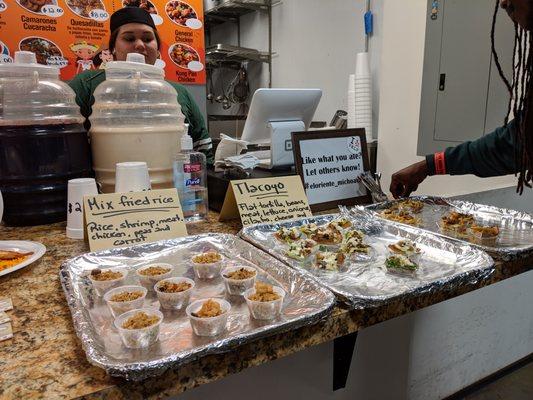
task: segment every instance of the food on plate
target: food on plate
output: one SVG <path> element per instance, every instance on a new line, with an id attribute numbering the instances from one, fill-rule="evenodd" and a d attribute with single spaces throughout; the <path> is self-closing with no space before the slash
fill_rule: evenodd
<path id="1" fill-rule="evenodd" d="M 52 42 L 43 38 L 37 37 L 32 37 L 24 39 L 20 42 L 20 50 L 25 51 L 29 51 L 35 53 L 38 64 L 48 65 L 48 59 L 51 57 L 63 57 L 62 53 L 58 47 Z"/>
<path id="2" fill-rule="evenodd" d="M 157 290 L 164 293 L 177 293 L 185 291 L 191 288 L 193 286 L 188 282 L 184 281 L 180 282 L 173 282 L 166 280 L 168 281 L 160 281 L 162 282 L 157 285 Z"/>
<path id="3" fill-rule="evenodd" d="M 499 235 L 499 228 L 496 226 L 482 226 L 474 223 L 474 224 L 470 226 L 470 229 L 474 235 L 480 238 L 493 238 Z"/>
<path id="4" fill-rule="evenodd" d="M 406 239 L 397 242 L 393 244 L 390 244 L 388 247 L 393 253 L 400 254 L 407 256 L 408 256 L 421 253 L 421 249 L 417 247 L 415 243 L 410 240 Z"/>
<path id="5" fill-rule="evenodd" d="M 53 0 L 18 0 L 17 2 L 23 7 L 29 10 L 30 11 L 37 13 L 41 12 L 41 8 L 46 5 L 54 5 L 57 3 Z"/>
<path id="6" fill-rule="evenodd" d="M 260 282 L 255 283 L 255 293 L 249 296 L 248 295 L 248 299 L 252 301 L 263 302 L 268 302 L 277 300 L 281 298 L 279 294 L 275 292 L 273 286 L 266 283 Z"/>
<path id="7" fill-rule="evenodd" d="M 329 226 L 323 227 L 318 228 L 316 232 L 310 235 L 310 238 L 319 244 L 326 245 L 333 245 L 340 244 L 343 238 L 341 232 L 336 228 L 330 225 Z"/>
<path id="8" fill-rule="evenodd" d="M 112 295 L 109 300 L 113 302 L 127 302 L 135 300 L 140 298 L 144 296 L 144 293 L 140 291 L 125 291 Z"/>
<path id="9" fill-rule="evenodd" d="M 150 1 L 146 0 L 123 0 L 123 6 L 126 7 L 126 6 L 131 7 L 138 7 L 152 14 L 157 14 L 157 11 L 154 5 Z"/>
<path id="10" fill-rule="evenodd" d="M 198 17 L 194 9 L 188 4 L 182 1 L 175 0 L 173 1 L 169 1 L 166 5 L 165 10 L 169 18 L 174 22 L 179 25 L 183 26 L 187 26 L 185 22 L 189 19 L 197 19 Z"/>
<path id="11" fill-rule="evenodd" d="M 234 271 L 224 274 L 224 277 L 229 279 L 238 280 L 242 280 L 251 278 L 256 275 L 256 271 L 242 267 Z"/>
<path id="12" fill-rule="evenodd" d="M 306 239 L 301 241 L 300 241 L 289 244 L 289 248 L 285 253 L 287 256 L 298 260 L 302 260 L 311 255 L 313 250 L 317 245 L 315 241 L 311 239 Z"/>
<path id="13" fill-rule="evenodd" d="M 330 225 L 336 228 L 347 229 L 351 227 L 352 227 L 352 222 L 348 219 L 343 217 L 334 220 L 330 222 Z"/>
<path id="14" fill-rule="evenodd" d="M 420 213 L 424 207 L 424 203 L 422 201 L 413 199 L 407 199 L 402 201 L 398 203 L 399 208 L 407 209 L 414 213 Z"/>
<path id="15" fill-rule="evenodd" d="M 138 271 L 140 275 L 147 276 L 156 276 L 166 274 L 171 271 L 171 270 L 172 269 L 167 267 L 154 265 L 147 268 L 141 269 Z"/>
<path id="16" fill-rule="evenodd" d="M 306 224 L 300 227 L 300 231 L 305 234 L 307 235 L 311 235 L 315 233 L 319 229 L 316 223 L 308 223 L 310 224 Z"/>
<path id="17" fill-rule="evenodd" d="M 0 271 L 17 265 L 24 261 L 34 253 L 32 252 L 21 252 L 4 250 L 0 250 Z"/>
<path id="18" fill-rule="evenodd" d="M 209 318 L 216 317 L 224 313 L 219 303 L 211 299 L 209 299 L 203 303 L 201 309 L 196 312 L 192 312 L 191 315 L 198 318 Z"/>
<path id="19" fill-rule="evenodd" d="M 301 233 L 298 229 L 297 227 L 288 228 L 282 227 L 281 227 L 274 233 L 274 237 L 280 241 L 289 243 L 296 240 L 300 239 L 301 235 Z"/>
<path id="20" fill-rule="evenodd" d="M 213 264 L 221 261 L 222 259 L 222 255 L 215 251 L 208 251 L 210 252 L 205 252 L 197 255 L 192 258 L 192 262 L 199 264 Z"/>
<path id="21" fill-rule="evenodd" d="M 192 61 L 199 61 L 200 58 L 196 50 L 190 46 L 182 43 L 177 43 L 170 48 L 169 55 L 173 62 L 179 67 L 186 69 L 188 69 L 188 64 Z"/>
<path id="22" fill-rule="evenodd" d="M 138 329 L 143 329 L 154 325 L 160 321 L 160 318 L 156 315 L 149 315 L 142 311 L 140 311 L 135 314 L 124 321 L 122 325 L 122 329 L 131 329 L 129 330 Z"/>
<path id="23" fill-rule="evenodd" d="M 90 276 L 92 280 L 97 281 L 108 281 L 115 280 L 119 279 L 123 277 L 123 273 L 121 272 L 114 271 L 110 270 L 105 270 L 105 271 L 98 268 L 91 270 Z"/>
<path id="24" fill-rule="evenodd" d="M 390 256 L 386 258 L 385 264 L 386 268 L 390 271 L 397 272 L 410 272 L 408 273 L 414 272 L 418 269 L 418 265 L 404 255 L 400 254 L 395 254 Z"/>
<path id="25" fill-rule="evenodd" d="M 68 6 L 77 14 L 83 17 L 90 18 L 90 14 L 92 10 L 106 10 L 101 0 L 66 0 Z"/>
<path id="26" fill-rule="evenodd" d="M 371 246 L 363 243 L 362 240 L 357 237 L 353 237 L 348 239 L 343 242 L 340 249 L 342 253 L 350 255 L 355 253 L 359 253 L 368 254 Z"/>
<path id="27" fill-rule="evenodd" d="M 335 252 L 321 251 L 316 254 L 315 259 L 315 264 L 317 268 L 326 270 L 331 271 L 337 271 L 343 264 L 345 260 L 345 255 L 341 252 Z"/>
<path id="28" fill-rule="evenodd" d="M 398 222 L 410 225 L 418 225 L 420 221 L 414 216 L 410 213 L 406 211 L 400 210 L 394 210 L 388 209 L 381 212 L 380 216 L 386 219 L 391 221 Z"/>

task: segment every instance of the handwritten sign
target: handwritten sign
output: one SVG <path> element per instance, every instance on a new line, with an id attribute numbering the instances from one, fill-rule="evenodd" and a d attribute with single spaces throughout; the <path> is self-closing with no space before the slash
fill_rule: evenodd
<path id="1" fill-rule="evenodd" d="M 187 235 L 183 214 L 176 189 L 165 189 L 142 192 L 105 194 L 84 197 L 84 206 L 87 236 L 89 240 L 89 244 L 92 251 L 117 247 L 121 247 L 148 242 L 179 237 Z"/>
<path id="2" fill-rule="evenodd" d="M 307 217 L 312 215 L 309 206 L 300 178 L 296 175 L 283 177 L 240 180 L 230 181 L 220 216 L 221 221 L 240 217 L 243 225 L 249 225 L 257 223 L 265 223 L 281 221 L 293 218 Z"/>
<path id="3" fill-rule="evenodd" d="M 312 210 L 317 211 L 335 208 L 339 205 L 349 205 L 370 203 L 371 199 L 366 189 L 362 184 L 357 182 L 358 176 L 369 169 L 368 155 L 364 129 L 350 129 L 348 130 L 334 130 L 314 132 L 306 132 L 292 133 L 293 146 L 296 163 L 296 169 L 302 180 Z"/>

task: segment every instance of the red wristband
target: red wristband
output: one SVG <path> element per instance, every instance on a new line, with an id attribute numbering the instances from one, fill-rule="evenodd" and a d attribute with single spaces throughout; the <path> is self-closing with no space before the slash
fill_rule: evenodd
<path id="1" fill-rule="evenodd" d="M 435 174 L 439 175 L 443 175 L 446 174 L 446 169 L 445 156 L 444 152 L 439 152 L 434 154 L 435 172 Z"/>

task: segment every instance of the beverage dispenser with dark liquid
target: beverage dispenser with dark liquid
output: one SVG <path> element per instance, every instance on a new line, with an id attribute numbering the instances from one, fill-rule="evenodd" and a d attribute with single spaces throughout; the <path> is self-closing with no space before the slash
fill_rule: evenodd
<path id="1" fill-rule="evenodd" d="M 75 101 L 75 94 L 70 87 L 59 79 L 59 68 L 37 64 L 34 52 L 15 52 L 14 63 L 0 65 L 0 190 L 4 199 L 4 224 L 16 226 L 45 224 L 66 220 L 67 214 L 67 183 L 69 179 L 89 176 L 92 174 L 90 148 L 83 124 L 84 120 Z"/>

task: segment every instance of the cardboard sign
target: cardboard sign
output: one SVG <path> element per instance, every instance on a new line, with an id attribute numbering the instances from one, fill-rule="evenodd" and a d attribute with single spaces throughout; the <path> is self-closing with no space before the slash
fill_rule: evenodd
<path id="1" fill-rule="evenodd" d="M 356 180 L 365 171 L 369 171 L 368 153 L 364 129 L 349 129 L 347 130 L 334 130 L 311 132 L 302 132 L 292 133 L 293 147 L 296 169 L 302 180 L 312 211 L 318 211 L 332 209 L 340 205 L 366 204 L 371 202 L 371 198 L 365 187 Z"/>
<path id="2" fill-rule="evenodd" d="M 176 188 L 141 192 L 104 194 L 95 196 L 84 196 L 84 207 L 87 237 L 92 251 L 125 246 L 179 237 L 188 235 Z"/>
<path id="3" fill-rule="evenodd" d="M 199 0 L 176 1 L 172 0 L 91 0 L 0 0 L 0 62 L 12 62 L 15 51 L 22 50 L 32 51 L 36 53 L 38 63 L 59 67 L 62 80 L 70 80 L 78 73 L 89 70 L 104 69 L 107 62 L 112 61 L 113 57 L 108 47 L 110 18 L 114 12 L 126 6 L 134 6 L 141 7 L 150 13 L 161 39 L 160 59 L 158 63 L 164 67 L 166 79 L 187 84 L 204 84 L 206 79 L 205 66 L 204 23 L 203 2 Z"/>
<path id="4" fill-rule="evenodd" d="M 306 196 L 300 178 L 295 175 L 293 176 L 240 180 L 231 181 L 227 191 L 219 219 L 223 221 L 240 217 L 243 225 L 249 225 L 257 223 L 270 223 L 295 218 L 312 216 Z"/>

